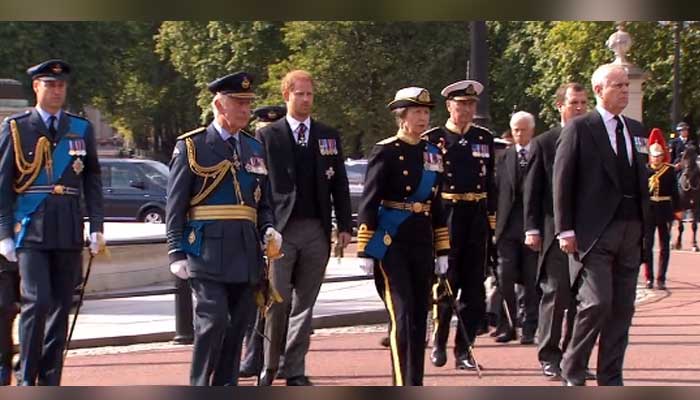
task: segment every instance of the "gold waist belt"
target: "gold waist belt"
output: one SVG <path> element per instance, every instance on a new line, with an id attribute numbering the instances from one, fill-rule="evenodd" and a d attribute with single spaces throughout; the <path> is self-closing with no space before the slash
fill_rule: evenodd
<path id="1" fill-rule="evenodd" d="M 414 213 L 429 213 L 431 208 L 431 204 L 417 202 L 409 203 L 399 202 L 387 200 L 382 200 L 381 204 L 385 207 L 395 209 L 413 212 Z"/>
<path id="2" fill-rule="evenodd" d="M 450 193 L 442 192 L 441 195 L 442 199 L 455 201 L 459 201 L 476 202 L 487 198 L 487 192 L 474 193 L 476 192 L 458 193 Z"/>
<path id="3" fill-rule="evenodd" d="M 189 212 L 189 220 L 247 220 L 257 224 L 257 211 L 255 208 L 243 205 L 204 205 L 192 207 Z"/>
<path id="4" fill-rule="evenodd" d="M 654 202 L 671 201 L 672 200 L 671 196 L 652 196 L 651 195 L 650 200 Z"/>

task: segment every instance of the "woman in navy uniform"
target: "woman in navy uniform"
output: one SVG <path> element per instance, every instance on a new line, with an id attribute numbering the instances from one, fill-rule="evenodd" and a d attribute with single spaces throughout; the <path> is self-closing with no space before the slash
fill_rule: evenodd
<path id="1" fill-rule="evenodd" d="M 441 275 L 447 271 L 447 254 L 449 250 L 449 239 L 443 209 L 439 198 L 441 174 L 443 167 L 439 149 L 419 136 L 429 127 L 430 110 L 434 105 L 427 90 L 417 87 L 400 89 L 388 107 L 396 117 L 399 128 L 397 134 L 376 144 L 369 157 L 364 190 L 359 209 L 358 254 L 362 259 L 362 269 L 369 270 L 373 268 L 378 287 L 385 291 L 379 295 L 384 300 L 390 319 L 389 337 L 394 385 L 423 385 L 426 321 L 429 304 L 430 287 L 434 272 Z"/>
<path id="2" fill-rule="evenodd" d="M 259 141 L 241 129 L 248 124 L 251 102 L 254 97 L 251 76 L 243 71 L 217 79 L 207 86 L 215 96 L 213 104 L 215 119 L 207 128 L 200 128 L 180 136 L 174 149 L 168 186 L 168 197 L 166 222 L 171 271 L 180 278 L 189 279 L 195 299 L 194 312 L 195 337 L 189 383 L 199 386 L 237 384 L 242 340 L 253 307 L 253 288 L 261 279 L 263 264 L 261 241 L 266 245 L 271 242 L 280 248 L 282 237 L 273 228 L 273 216 L 269 200 L 269 187 L 264 149 Z"/>

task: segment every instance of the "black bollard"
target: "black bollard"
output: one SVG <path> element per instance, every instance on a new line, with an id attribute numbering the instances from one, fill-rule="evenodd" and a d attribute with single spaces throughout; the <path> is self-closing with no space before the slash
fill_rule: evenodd
<path id="1" fill-rule="evenodd" d="M 189 281 L 175 277 L 175 336 L 172 341 L 177 344 L 193 344 L 193 313 L 192 296 Z"/>

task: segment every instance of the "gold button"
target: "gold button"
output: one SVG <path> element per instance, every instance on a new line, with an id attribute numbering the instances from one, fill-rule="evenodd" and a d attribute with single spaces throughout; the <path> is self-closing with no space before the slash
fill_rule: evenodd
<path id="1" fill-rule="evenodd" d="M 399 158 L 399 160 L 403 161 L 404 160 L 404 156 L 402 155 L 400 155 Z"/>
<path id="2" fill-rule="evenodd" d="M 431 204 L 431 200 L 427 200 L 426 202 L 427 204 Z"/>
<path id="3" fill-rule="evenodd" d="M 454 203 L 457 203 L 458 200 L 456 199 L 452 199 L 453 204 Z"/>
<path id="4" fill-rule="evenodd" d="M 483 173 L 479 173 L 479 176 L 483 177 L 485 175 Z"/>
<path id="5" fill-rule="evenodd" d="M 453 186 L 452 184 L 450 187 L 450 190 L 454 190 L 455 188 L 454 184 Z"/>
<path id="6" fill-rule="evenodd" d="M 406 191 L 410 191 L 411 190 L 411 186 L 409 185 L 408 184 L 405 188 Z"/>
<path id="7" fill-rule="evenodd" d="M 479 140 L 483 140 L 483 138 L 480 134 L 479 139 Z"/>
<path id="8" fill-rule="evenodd" d="M 484 162 L 483 160 L 482 160 L 480 160 L 480 164 L 482 164 L 483 166 Z"/>
<path id="9" fill-rule="evenodd" d="M 429 216 L 430 215 L 429 212 L 425 212 L 424 214 L 425 216 Z"/>
<path id="10" fill-rule="evenodd" d="M 448 172 L 447 175 L 448 177 L 452 177 L 452 173 Z"/>
<path id="11" fill-rule="evenodd" d="M 448 159 L 446 162 L 447 165 L 450 165 L 450 161 Z"/>
<path id="12" fill-rule="evenodd" d="M 409 173 L 408 170 L 404 170 L 403 173 L 404 176 L 408 176 Z"/>
<path id="13" fill-rule="evenodd" d="M 400 145 L 397 141 L 395 144 L 396 147 L 399 147 Z"/>
<path id="14" fill-rule="evenodd" d="M 481 188 L 481 185 L 476 185 L 476 188 L 479 189 Z"/>

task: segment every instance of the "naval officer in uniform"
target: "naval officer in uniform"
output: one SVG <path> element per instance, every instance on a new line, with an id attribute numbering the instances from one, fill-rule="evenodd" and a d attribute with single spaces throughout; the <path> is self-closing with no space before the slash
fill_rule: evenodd
<path id="1" fill-rule="evenodd" d="M 104 245 L 103 224 L 102 184 L 93 128 L 89 121 L 64 110 L 71 67 L 62 60 L 52 59 L 29 68 L 27 72 L 31 77 L 37 104 L 31 111 L 10 117 L 3 122 L 0 137 L 0 253 L 9 261 L 17 261 L 21 280 L 20 349 L 19 385 L 60 385 L 64 351 L 68 327 L 68 316 L 74 289 L 80 280 L 82 271 L 83 225 L 80 197 L 83 193 L 90 225 L 90 252 L 96 255 Z"/>
<path id="2" fill-rule="evenodd" d="M 237 384 L 242 338 L 253 307 L 253 288 L 261 279 L 263 264 L 261 241 L 265 247 L 270 241 L 277 247 L 281 246 L 281 235 L 274 230 L 272 210 L 269 201 L 269 184 L 264 150 L 260 142 L 241 129 L 248 124 L 253 97 L 252 76 L 244 72 L 238 72 L 215 80 L 207 86 L 214 95 L 213 106 L 215 119 L 207 128 L 200 128 L 180 136 L 174 150 L 170 166 L 166 223 L 171 272 L 184 279 L 189 278 L 195 300 L 194 309 L 195 337 L 189 383 L 199 386 Z"/>

